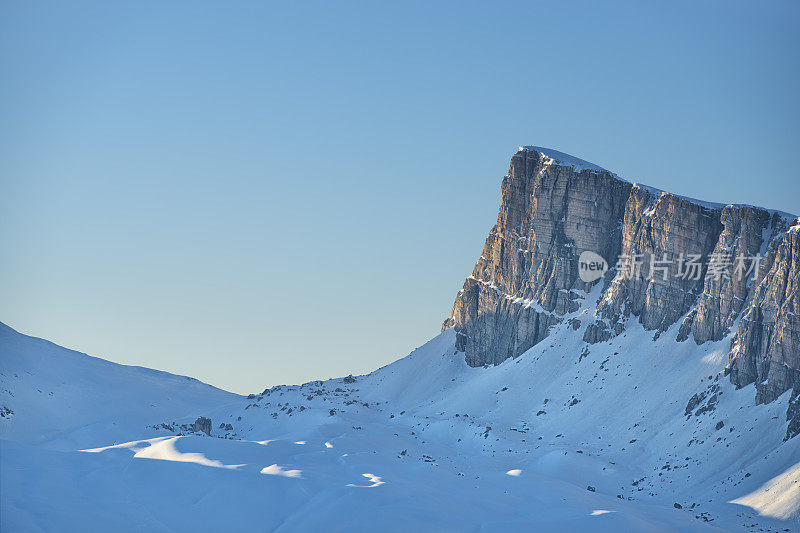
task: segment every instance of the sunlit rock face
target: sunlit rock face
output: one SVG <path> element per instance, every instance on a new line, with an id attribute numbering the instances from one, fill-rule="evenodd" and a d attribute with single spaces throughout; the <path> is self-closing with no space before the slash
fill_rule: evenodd
<path id="1" fill-rule="evenodd" d="M 728 335 L 746 300 L 756 271 L 745 275 L 717 279 L 713 276 L 706 275 L 703 292 L 697 308 L 697 313 L 692 330 L 695 341 L 699 344 L 709 340 L 717 341 Z M 761 248 L 775 236 L 773 230 L 779 226 L 780 217 L 776 214 L 772 215 L 766 210 L 750 206 L 727 206 L 722 209 L 720 219 L 723 227 L 712 253 L 718 254 L 729 253 L 732 257 L 743 256 L 751 257 L 761 253 Z"/>
<path id="2" fill-rule="evenodd" d="M 795 225 L 770 244 L 762 272 L 751 288 L 734 337 L 730 354 L 732 381 L 739 387 L 752 383 L 756 384 L 758 404 L 770 402 L 789 389 L 794 388 L 796 393 L 800 391 L 800 225 Z"/>
<path id="3" fill-rule="evenodd" d="M 577 257 L 585 250 L 596 252 L 608 261 L 619 254 L 621 224 L 631 184 L 617 178 L 611 173 L 589 164 L 563 164 L 533 149 L 521 148 L 512 158 L 510 168 L 502 183 L 502 203 L 496 224 L 492 229 L 471 277 L 467 279 L 455 302 L 452 313 L 445 326 L 455 325 L 458 335 L 458 348 L 466 352 L 467 360 L 472 365 L 494 364 L 519 355 L 544 338 L 550 326 L 560 321 L 564 314 L 578 309 L 577 301 L 588 287 L 578 278 Z"/>
<path id="4" fill-rule="evenodd" d="M 598 308 L 601 317 L 608 319 L 615 325 L 631 315 L 638 317 L 646 329 L 663 331 L 688 312 L 694 304 L 702 288 L 702 276 L 678 277 L 675 265 L 681 254 L 706 256 L 714 248 L 721 226 L 714 212 L 706 206 L 696 204 L 684 198 L 636 185 L 627 199 L 621 234 L 623 256 L 641 255 L 640 274 L 627 279 L 623 276 L 617 276 L 613 280 Z M 666 274 L 655 267 L 662 266 L 670 267 Z M 661 263 L 651 264 L 654 259 Z M 655 275 L 650 276 L 651 269 Z"/>
<path id="5" fill-rule="evenodd" d="M 458 349 L 465 352 L 467 363 L 473 366 L 496 364 L 521 354 L 547 337 L 551 327 L 567 318 L 579 330 L 579 318 L 569 316 L 577 311 L 594 285 L 601 284 L 603 292 L 597 302 L 590 302 L 594 311 L 582 333 L 585 343 L 602 342 L 623 333 L 632 319 L 657 336 L 679 322 L 677 341 L 714 342 L 733 334 L 730 355 L 731 380 L 740 387 L 756 381 L 759 402 L 768 402 L 795 386 L 800 390 L 800 313 L 798 230 L 791 228 L 792 216 L 751 206 L 726 206 L 690 199 L 629 182 L 600 167 L 557 151 L 535 147 L 521 147 L 512 157 L 509 170 L 502 182 L 502 200 L 496 225 L 491 230 L 471 276 L 465 282 L 442 329 L 455 328 Z M 584 250 L 600 254 L 612 267 L 601 280 L 589 284 L 580 280 L 578 258 Z M 707 266 L 710 257 L 728 257 L 730 275 L 719 275 Z M 690 256 L 702 257 L 695 275 L 682 274 L 681 261 Z M 639 257 L 635 275 L 624 275 L 619 257 Z M 737 257 L 748 258 L 763 257 L 756 269 L 750 263 L 737 267 Z"/>

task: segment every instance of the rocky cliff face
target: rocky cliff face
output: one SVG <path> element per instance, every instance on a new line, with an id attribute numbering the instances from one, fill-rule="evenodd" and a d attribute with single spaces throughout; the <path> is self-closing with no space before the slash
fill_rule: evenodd
<path id="1" fill-rule="evenodd" d="M 770 402 L 790 388 L 800 391 L 800 314 L 800 225 L 795 225 L 771 243 L 762 273 L 752 286 L 731 345 L 730 359 L 732 380 L 738 387 L 756 382 L 757 403 Z"/>
<path id="2" fill-rule="evenodd" d="M 519 148 L 502 183 L 502 201 L 496 225 L 491 230 L 473 272 L 465 282 L 443 327 L 455 327 L 458 349 L 465 352 L 468 364 L 475 366 L 498 363 L 521 354 L 546 337 L 551 326 L 567 319 L 578 330 L 581 322 L 573 315 L 596 283 L 603 286 L 591 323 L 583 329 L 583 339 L 589 344 L 604 341 L 623 332 L 632 319 L 658 336 L 680 322 L 676 341 L 716 342 L 732 334 L 729 371 L 737 387 L 756 382 L 758 402 L 769 402 L 793 387 L 800 392 L 800 234 L 790 215 L 750 206 L 726 206 L 693 200 L 627 182 L 605 169 L 560 152 L 536 147 Z M 597 252 L 612 267 L 601 280 L 589 284 L 580 280 L 578 258 L 583 251 Z"/>
<path id="3" fill-rule="evenodd" d="M 519 355 L 544 338 L 550 326 L 560 321 L 565 313 L 577 310 L 579 297 L 589 287 L 578 279 L 577 258 L 582 251 L 596 251 L 607 257 L 618 255 L 621 241 L 621 224 L 632 185 L 617 178 L 610 172 L 584 162 L 568 165 L 533 150 L 521 149 L 512 159 L 509 171 L 502 183 L 502 203 L 497 221 L 486 240 L 483 253 L 456 300 L 451 316 L 444 324 L 456 326 L 458 348 L 466 352 L 467 360 L 471 365 L 494 364 Z"/>
<path id="4" fill-rule="evenodd" d="M 622 225 L 622 255 L 630 257 L 642 256 L 638 274 L 627 278 L 620 276 L 614 278 L 598 308 L 600 315 L 615 324 L 631 315 L 638 317 L 645 328 L 662 332 L 690 310 L 703 286 L 702 269 L 699 276 L 689 275 L 684 278 L 676 276 L 678 258 L 693 255 L 706 256 L 714 247 L 721 225 L 709 208 L 674 195 L 638 186 L 632 189 L 626 204 L 625 215 Z M 662 266 L 670 267 L 665 276 L 663 270 L 655 270 Z M 649 276 L 652 269 L 655 275 Z"/>

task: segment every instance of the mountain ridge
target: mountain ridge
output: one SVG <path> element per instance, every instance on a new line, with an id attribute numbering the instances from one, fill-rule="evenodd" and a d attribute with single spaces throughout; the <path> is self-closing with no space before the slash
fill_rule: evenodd
<path id="1" fill-rule="evenodd" d="M 747 203 L 723 203 L 703 200 L 672 192 L 636 181 L 629 180 L 616 173 L 589 161 L 551 148 L 529 145 L 519 146 L 518 151 L 528 151 L 537 152 L 548 157 L 557 163 L 575 168 L 577 170 L 593 170 L 597 172 L 607 172 L 618 179 L 655 194 L 668 194 L 711 209 L 720 209 L 724 207 L 751 207 L 778 214 L 783 218 L 791 220 L 796 218 L 800 215 Z"/>
<path id="2" fill-rule="evenodd" d="M 490 232 L 472 275 L 467 278 L 442 328 L 455 327 L 458 349 L 466 354 L 468 364 L 482 366 L 518 356 L 547 337 L 550 329 L 581 304 L 592 285 L 578 278 L 578 257 L 586 250 L 600 255 L 612 266 L 599 282 L 604 287 L 591 323 L 582 332 L 587 345 L 604 342 L 623 332 L 633 318 L 657 336 L 679 321 L 683 324 L 676 338 L 680 343 L 691 337 L 698 344 L 730 338 L 729 375 L 737 386 L 757 383 L 756 402 L 770 402 L 789 389 L 800 395 L 800 273 L 800 244 L 796 236 L 800 220 L 779 211 L 744 205 L 725 205 L 695 200 L 628 182 L 608 170 L 565 153 L 539 147 L 523 146 L 514 154 L 502 185 L 502 199 L 497 222 Z M 653 272 L 657 262 L 670 263 L 662 278 L 625 277 L 613 259 L 642 255 L 641 270 Z M 719 275 L 713 258 L 730 262 L 736 257 L 749 258 L 760 266 L 739 277 Z M 693 279 L 680 278 L 671 271 L 676 262 L 687 255 L 711 259 Z"/>

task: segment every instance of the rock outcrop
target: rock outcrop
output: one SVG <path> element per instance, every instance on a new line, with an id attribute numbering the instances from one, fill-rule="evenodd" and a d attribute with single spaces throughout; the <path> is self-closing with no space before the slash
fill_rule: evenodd
<path id="1" fill-rule="evenodd" d="M 544 338 L 550 326 L 560 321 L 563 314 L 577 310 L 579 295 L 589 287 L 579 280 L 576 257 L 585 250 L 596 252 L 607 259 L 620 253 L 621 224 L 632 185 L 593 165 L 583 162 L 567 165 L 533 150 L 521 149 L 512 159 L 509 171 L 502 183 L 503 200 L 497 222 L 486 239 L 483 253 L 459 294 L 445 327 L 455 326 L 457 331 L 457 348 L 467 353 L 467 361 L 472 365 L 494 364 L 519 355 Z"/>
<path id="2" fill-rule="evenodd" d="M 602 286 L 592 322 L 583 330 L 583 340 L 590 344 L 604 341 L 622 333 L 632 318 L 657 336 L 679 321 L 677 341 L 714 342 L 733 334 L 729 367 L 732 381 L 739 387 L 756 382 L 757 402 L 769 402 L 787 390 L 800 387 L 800 234 L 790 215 L 751 206 L 710 204 L 627 182 L 607 170 L 560 152 L 536 147 L 521 147 L 512 157 L 509 170 L 502 183 L 502 201 L 496 225 L 491 230 L 471 276 L 465 282 L 443 327 L 455 327 L 458 349 L 465 352 L 467 363 L 473 366 L 495 364 L 520 355 L 545 338 L 552 326 L 568 318 L 573 326 L 580 323 L 573 315 L 596 284 Z M 601 280 L 589 284 L 580 279 L 578 257 L 586 250 L 601 255 L 612 267 Z"/>
<path id="3" fill-rule="evenodd" d="M 191 427 L 193 431 L 201 432 L 206 434 L 210 436 L 212 427 L 212 423 L 211 419 L 201 416 L 193 423 Z"/>
<path id="4" fill-rule="evenodd" d="M 730 355 L 732 381 L 739 387 L 755 382 L 757 392 L 756 403 L 769 403 L 790 388 L 800 389 L 800 225 L 795 225 L 772 242 L 757 282 L 753 284 L 732 343 Z"/>
<path id="5" fill-rule="evenodd" d="M 766 252 L 766 247 L 776 235 L 786 230 L 786 226 L 780 214 L 749 206 L 725 206 L 721 212 L 722 230 L 713 253 L 717 255 L 728 254 L 733 259 L 732 266 L 735 275 L 717 279 L 713 276 L 706 276 L 703 292 L 697 308 L 697 315 L 693 323 L 693 335 L 696 342 L 701 343 L 710 340 L 717 341 L 728 335 L 746 300 L 755 277 L 763 270 L 763 264 L 749 271 L 735 272 L 737 268 L 750 269 L 751 265 L 741 265 L 734 258 L 761 256 Z"/>
<path id="6" fill-rule="evenodd" d="M 663 331 L 690 310 L 702 288 L 702 276 L 705 270 L 700 268 L 699 275 L 677 276 L 679 258 L 693 255 L 706 256 L 713 248 L 722 227 L 708 207 L 671 194 L 636 185 L 627 200 L 624 219 L 622 223 L 622 256 L 640 259 L 639 270 L 629 277 L 619 275 L 614 278 L 598 308 L 601 316 L 615 323 L 632 315 L 637 317 L 646 329 Z M 661 267 L 667 267 L 666 273 Z"/>

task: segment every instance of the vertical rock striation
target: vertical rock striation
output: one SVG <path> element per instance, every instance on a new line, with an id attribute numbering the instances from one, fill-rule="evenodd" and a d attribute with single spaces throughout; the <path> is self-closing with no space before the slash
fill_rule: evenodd
<path id="1" fill-rule="evenodd" d="M 632 257 L 641 256 L 640 274 L 627 278 L 616 275 L 598 308 L 601 316 L 615 322 L 630 315 L 637 316 L 646 329 L 662 332 L 690 310 L 702 288 L 702 281 L 689 278 L 677 277 L 674 265 L 683 253 L 685 257 L 691 254 L 706 256 L 713 248 L 722 227 L 711 209 L 674 195 L 636 185 L 632 190 L 627 202 L 622 229 L 622 255 Z M 670 267 L 664 276 L 664 271 L 656 269 L 662 266 Z M 660 263 L 651 264 L 654 259 Z M 650 276 L 651 269 L 655 275 Z"/>
<path id="2" fill-rule="evenodd" d="M 728 335 L 731 327 L 741 311 L 749 292 L 749 288 L 756 273 L 754 270 L 748 274 L 744 272 L 740 275 L 716 278 L 706 274 L 702 296 L 697 307 L 697 314 L 693 324 L 693 337 L 698 344 L 711 340 L 717 341 Z M 735 257 L 752 257 L 762 252 L 761 248 L 774 235 L 766 233 L 779 215 L 771 216 L 766 210 L 749 206 L 727 206 L 721 210 L 722 229 L 712 254 L 729 254 L 734 262 L 733 269 L 741 268 Z"/>
<path id="3" fill-rule="evenodd" d="M 726 206 L 690 199 L 628 182 L 595 165 L 551 149 L 522 146 L 512 157 L 508 174 L 503 178 L 501 209 L 471 276 L 465 282 L 443 327 L 455 327 L 458 347 L 472 366 L 495 364 L 520 355 L 547 336 L 550 328 L 578 310 L 595 283 L 603 284 L 592 322 L 582 332 L 586 343 L 602 342 L 623 331 L 631 317 L 658 336 L 680 321 L 677 341 L 719 341 L 734 332 L 729 359 L 732 381 L 739 387 L 756 382 L 758 402 L 769 402 L 790 388 L 800 392 L 800 239 L 797 225 L 790 227 L 792 216 L 751 206 Z M 578 258 L 584 250 L 598 253 L 613 267 L 620 257 L 635 258 L 635 275 L 624 275 L 621 263 L 598 282 L 585 283 L 578 276 Z M 708 266 L 708 258 L 723 258 L 732 275 L 723 275 Z M 764 257 L 756 269 L 752 261 L 737 263 L 737 258 Z M 687 266 L 692 257 L 700 257 L 693 271 Z M 579 320 L 572 315 L 569 322 L 578 330 Z"/>
<path id="4" fill-rule="evenodd" d="M 601 168 L 550 150 L 551 157 L 533 148 L 521 148 L 512 158 L 509 170 L 502 183 L 502 203 L 497 222 L 487 237 L 482 255 L 457 297 L 451 315 L 443 327 L 455 326 L 457 331 L 457 348 L 466 352 L 467 362 L 474 366 L 499 363 L 507 358 L 518 356 L 545 337 L 550 326 L 560 321 L 564 314 L 577 310 L 580 292 L 588 288 L 578 277 L 576 257 L 584 250 L 595 251 L 607 259 L 619 254 L 620 230 L 626 203 L 632 185 Z"/>
<path id="5" fill-rule="evenodd" d="M 760 277 L 752 286 L 731 345 L 731 379 L 739 388 L 755 382 L 757 392 L 756 403 L 769 403 L 792 387 L 800 391 L 800 225 L 795 225 L 771 243 Z"/>

